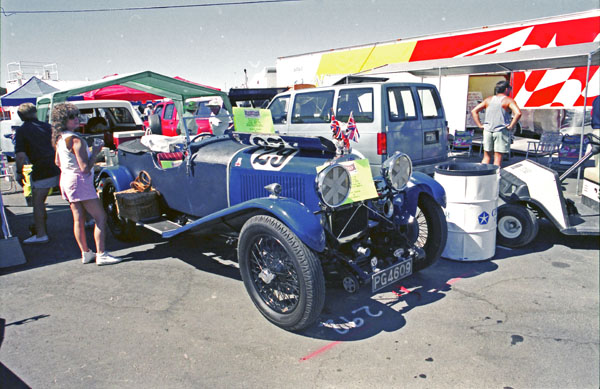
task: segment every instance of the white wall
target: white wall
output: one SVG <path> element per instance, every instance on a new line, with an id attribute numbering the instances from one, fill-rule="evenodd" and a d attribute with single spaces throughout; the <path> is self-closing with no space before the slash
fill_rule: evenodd
<path id="1" fill-rule="evenodd" d="M 441 89 L 438 78 L 426 78 L 423 82 L 428 82 L 438 86 L 442 100 L 450 133 L 453 134 L 456 130 L 461 131 L 465 131 L 467 108 L 467 98 L 469 86 L 469 75 L 461 75 L 459 76 L 446 76 L 441 78 Z"/>

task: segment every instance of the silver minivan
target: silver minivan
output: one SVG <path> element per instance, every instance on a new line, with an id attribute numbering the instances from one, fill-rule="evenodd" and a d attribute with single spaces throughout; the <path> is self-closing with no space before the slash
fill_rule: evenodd
<path id="1" fill-rule="evenodd" d="M 356 122 L 360 137 L 357 143 L 351 142 L 352 147 L 369 159 L 373 173 L 378 175 L 382 162 L 396 151 L 400 151 L 410 156 L 415 170 L 432 174 L 434 166 L 447 160 L 447 124 L 444 111 L 438 91 L 434 85 L 422 83 L 373 82 L 337 85 L 325 87 L 291 90 L 279 94 L 273 98 L 268 107 L 271 112 L 276 133 L 284 135 L 319 136 L 331 139 L 332 135 L 330 125 L 332 112 L 344 128 L 351 112 Z"/>

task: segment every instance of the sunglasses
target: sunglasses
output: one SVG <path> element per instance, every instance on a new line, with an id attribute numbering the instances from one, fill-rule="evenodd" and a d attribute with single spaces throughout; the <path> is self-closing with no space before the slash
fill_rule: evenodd
<path id="1" fill-rule="evenodd" d="M 79 113 L 72 113 L 68 114 L 67 118 L 70 120 L 72 120 L 76 118 L 79 118 Z"/>

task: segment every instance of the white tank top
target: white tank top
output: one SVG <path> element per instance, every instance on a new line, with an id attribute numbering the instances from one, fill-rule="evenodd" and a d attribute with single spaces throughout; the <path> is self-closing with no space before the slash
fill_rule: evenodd
<path id="1" fill-rule="evenodd" d="M 56 152 L 57 152 L 60 164 L 60 168 L 62 173 L 81 173 L 77 160 L 76 156 L 72 151 L 68 149 L 66 145 L 66 141 L 68 138 L 75 137 L 79 138 L 82 143 L 82 147 L 88 148 L 86 141 L 74 133 L 72 132 L 63 132 L 60 139 L 58 140 L 57 145 Z"/>

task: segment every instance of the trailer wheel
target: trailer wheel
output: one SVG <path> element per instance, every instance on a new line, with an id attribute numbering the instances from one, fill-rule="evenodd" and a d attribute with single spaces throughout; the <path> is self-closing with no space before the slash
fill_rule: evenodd
<path id="1" fill-rule="evenodd" d="M 497 239 L 497 243 L 503 246 L 514 248 L 524 246 L 531 242 L 537 235 L 539 228 L 537 217 L 533 212 L 524 206 L 513 204 L 504 204 L 498 208 Z"/>

